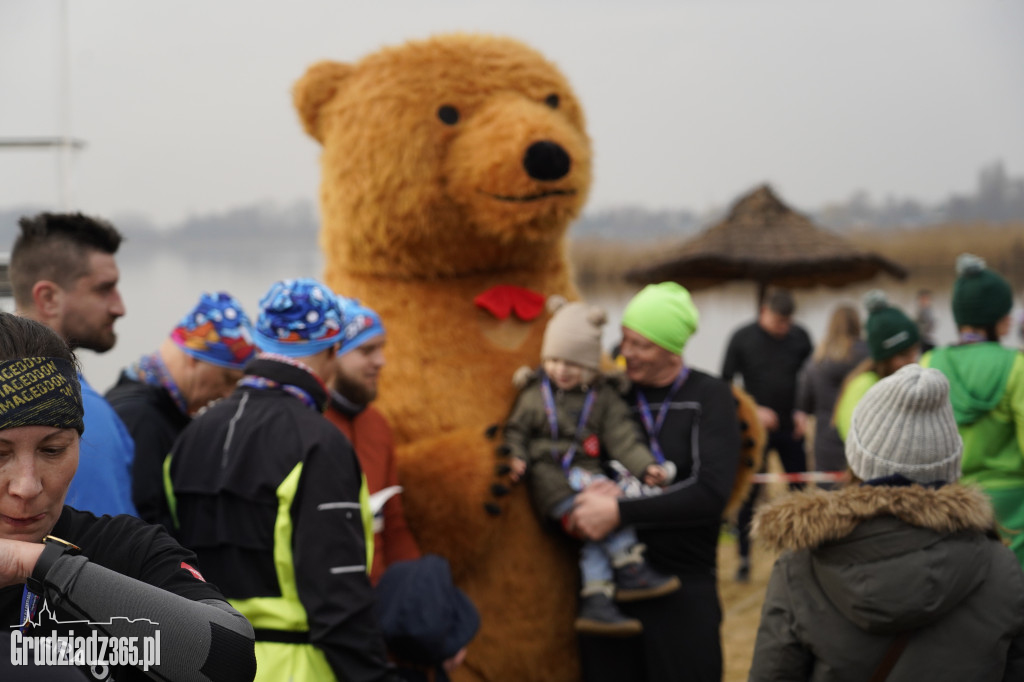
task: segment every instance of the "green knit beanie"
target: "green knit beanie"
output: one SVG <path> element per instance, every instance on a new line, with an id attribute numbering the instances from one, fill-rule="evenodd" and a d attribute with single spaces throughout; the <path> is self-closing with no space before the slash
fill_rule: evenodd
<path id="1" fill-rule="evenodd" d="M 1013 297 L 1011 287 L 1004 278 L 997 273 L 987 268 L 984 259 L 965 252 L 958 257 L 956 267 L 958 277 L 953 286 L 952 307 L 955 323 L 959 326 L 987 327 L 996 323 L 1011 311 L 1013 304 Z"/>
<path id="2" fill-rule="evenodd" d="M 621 325 L 636 332 L 657 345 L 675 354 L 681 354 L 686 342 L 698 328 L 699 313 L 687 289 L 674 282 L 664 282 L 647 286 L 633 297 L 624 310 Z"/>
<path id="3" fill-rule="evenodd" d="M 889 304 L 883 291 L 873 290 L 864 295 L 864 305 L 869 314 L 865 325 L 871 358 L 877 362 L 890 358 L 919 343 L 920 338 L 916 323 L 899 309 Z"/>

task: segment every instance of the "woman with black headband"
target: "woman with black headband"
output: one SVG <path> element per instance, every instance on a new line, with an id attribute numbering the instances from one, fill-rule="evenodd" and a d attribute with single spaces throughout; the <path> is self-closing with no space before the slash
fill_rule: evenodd
<path id="1" fill-rule="evenodd" d="M 99 517 L 64 506 L 63 501 L 78 462 L 79 439 L 83 437 L 82 405 L 74 355 L 56 333 L 34 321 L 0 312 L 0 622 L 0 679 L 46 680 L 252 680 L 256 672 L 252 627 L 197 571 L 194 554 L 178 545 L 163 529 L 128 516 Z"/>

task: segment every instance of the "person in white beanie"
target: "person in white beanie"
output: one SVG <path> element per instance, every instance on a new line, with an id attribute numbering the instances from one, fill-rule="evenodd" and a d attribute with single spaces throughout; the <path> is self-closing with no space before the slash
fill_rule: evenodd
<path id="1" fill-rule="evenodd" d="M 806 491 L 786 496 L 762 508 L 754 520 L 754 537 L 775 551 L 781 551 L 767 588 L 749 680 L 887 680 L 893 682 L 924 680 L 1024 680 L 1024 577 L 1012 552 L 998 539 L 991 504 L 982 491 L 957 484 L 963 447 L 949 399 L 949 383 L 940 371 L 909 364 L 870 388 L 855 408 L 845 450 L 855 480 L 838 492 Z"/>
<path id="2" fill-rule="evenodd" d="M 607 316 L 601 308 L 553 297 L 548 306 L 553 312 L 542 341 L 542 370 L 518 370 L 515 380 L 521 389 L 503 430 L 514 482 L 525 476 L 537 514 L 568 528 L 566 521 L 579 491 L 607 474 L 601 463 L 606 462 L 620 475 L 619 484 L 631 494 L 641 494 L 641 483 L 650 486 L 665 485 L 672 479 L 673 465 L 659 464 L 645 443 L 624 399 L 601 372 L 601 330 Z M 585 542 L 580 557 L 582 584 L 580 609 L 575 628 L 581 633 L 612 636 L 631 636 L 643 631 L 639 620 L 624 616 L 612 600 L 630 601 L 664 596 L 680 588 L 678 577 L 660 574 L 646 563 L 634 529 L 627 525 L 602 540 Z"/>

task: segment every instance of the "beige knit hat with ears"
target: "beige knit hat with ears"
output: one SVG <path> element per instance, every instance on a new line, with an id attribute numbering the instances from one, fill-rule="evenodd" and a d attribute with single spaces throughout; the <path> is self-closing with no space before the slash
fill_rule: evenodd
<path id="1" fill-rule="evenodd" d="M 549 297 L 547 304 L 548 311 L 554 313 L 547 325 L 543 340 L 541 354 L 542 360 L 558 359 L 577 364 L 590 369 L 599 370 L 601 357 L 601 337 L 602 327 L 607 320 L 607 315 L 602 308 L 579 302 L 568 302 L 560 296 Z"/>
<path id="2" fill-rule="evenodd" d="M 941 371 L 910 364 L 883 379 L 869 389 L 854 409 L 846 444 L 846 456 L 853 473 L 865 481 L 897 474 L 919 483 L 945 482 L 951 483 L 959 479 L 963 444 L 957 427 L 949 397 L 949 382 Z"/>

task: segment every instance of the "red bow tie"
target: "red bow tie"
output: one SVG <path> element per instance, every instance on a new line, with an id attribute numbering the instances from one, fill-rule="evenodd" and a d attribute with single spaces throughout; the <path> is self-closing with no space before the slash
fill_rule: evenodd
<path id="1" fill-rule="evenodd" d="M 505 320 L 513 311 L 520 320 L 530 321 L 536 318 L 544 311 L 545 297 L 541 294 L 525 288 L 511 285 L 498 285 L 476 296 L 473 302 L 479 307 L 489 312 L 500 320 Z"/>

